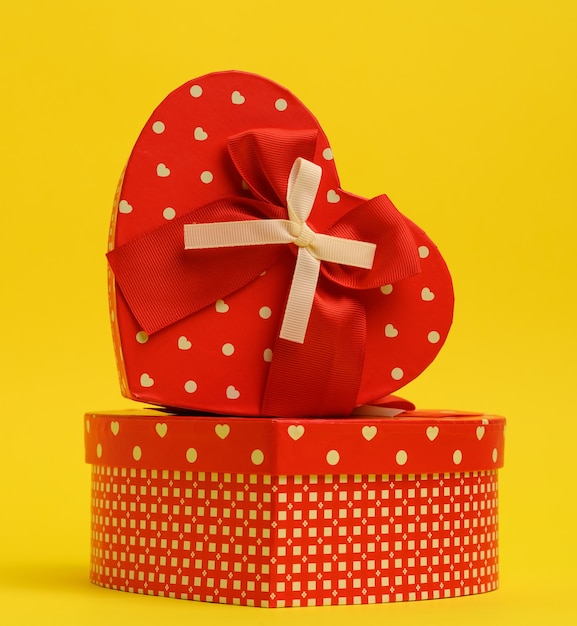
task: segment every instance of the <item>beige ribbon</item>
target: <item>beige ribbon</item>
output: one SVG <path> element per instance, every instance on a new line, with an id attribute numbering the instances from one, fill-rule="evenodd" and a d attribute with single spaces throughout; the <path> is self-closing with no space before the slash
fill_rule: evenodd
<path id="1" fill-rule="evenodd" d="M 184 229 L 185 250 L 272 244 L 292 243 L 299 247 L 295 268 L 280 332 L 280 338 L 303 344 L 317 286 L 321 260 L 367 269 L 372 268 L 377 244 L 342 238 L 314 232 L 306 222 L 312 210 L 321 180 L 322 168 L 314 163 L 302 158 L 296 158 L 289 176 L 286 199 L 289 219 L 271 219 L 199 224 L 185 224 Z"/>

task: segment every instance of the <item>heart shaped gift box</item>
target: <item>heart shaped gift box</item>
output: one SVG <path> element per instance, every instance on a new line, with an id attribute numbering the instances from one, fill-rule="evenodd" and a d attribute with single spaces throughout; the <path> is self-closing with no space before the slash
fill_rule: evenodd
<path id="1" fill-rule="evenodd" d="M 450 276 L 439 251 L 423 231 L 397 211 L 386 195 L 367 200 L 341 189 L 329 143 L 317 120 L 294 95 L 270 80 L 242 72 L 222 72 L 193 80 L 171 93 L 153 113 L 137 141 L 119 186 L 113 212 L 108 255 L 111 316 L 122 391 L 126 397 L 155 404 L 229 415 L 260 416 L 347 416 L 357 405 L 375 404 L 417 376 L 435 358 L 447 335 L 452 320 L 453 296 Z"/>

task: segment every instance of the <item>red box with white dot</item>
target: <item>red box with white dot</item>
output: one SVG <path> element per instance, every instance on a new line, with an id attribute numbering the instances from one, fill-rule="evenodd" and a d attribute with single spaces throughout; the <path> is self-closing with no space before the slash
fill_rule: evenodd
<path id="1" fill-rule="evenodd" d="M 414 411 L 387 418 L 357 416 L 346 419 L 285 419 L 194 416 L 144 409 L 135 411 L 90 413 L 85 416 L 86 461 L 92 464 L 92 525 L 91 580 L 96 584 L 118 590 L 185 599 L 264 607 L 284 607 L 374 603 L 454 597 L 494 590 L 498 585 L 498 470 L 503 462 L 505 419 L 496 416 L 448 412 Z"/>

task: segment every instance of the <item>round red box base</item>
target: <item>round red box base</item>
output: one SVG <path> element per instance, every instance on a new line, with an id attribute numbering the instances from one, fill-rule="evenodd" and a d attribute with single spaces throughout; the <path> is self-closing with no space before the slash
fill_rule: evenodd
<path id="1" fill-rule="evenodd" d="M 424 475 L 279 475 L 123 468 L 94 465 L 92 473 L 92 530 L 91 579 L 95 584 L 124 591 L 184 599 L 265 607 L 283 607 L 373 603 L 454 597 L 494 590 L 498 585 L 498 509 L 497 470 Z"/>

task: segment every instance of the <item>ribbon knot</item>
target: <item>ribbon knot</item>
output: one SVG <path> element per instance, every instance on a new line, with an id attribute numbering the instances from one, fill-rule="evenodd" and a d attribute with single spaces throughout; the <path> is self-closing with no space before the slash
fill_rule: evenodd
<path id="1" fill-rule="evenodd" d="M 321 260 L 367 269 L 372 268 L 376 248 L 376 244 L 316 233 L 306 223 L 314 205 L 322 174 L 322 167 L 299 156 L 294 162 L 288 180 L 286 201 L 289 219 L 272 219 L 209 223 L 184 225 L 185 250 L 293 243 L 299 248 L 294 272 L 279 336 L 284 339 L 297 343 L 304 343 L 319 276 Z"/>
<path id="2" fill-rule="evenodd" d="M 304 222 L 300 227 L 294 243 L 297 247 L 303 248 L 310 247 L 315 240 L 316 233 Z"/>

